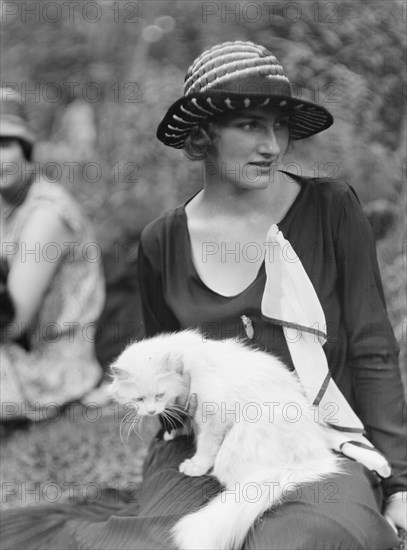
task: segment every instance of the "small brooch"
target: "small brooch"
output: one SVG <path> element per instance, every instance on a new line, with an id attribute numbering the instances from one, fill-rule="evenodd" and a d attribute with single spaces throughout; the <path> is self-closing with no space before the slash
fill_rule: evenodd
<path id="1" fill-rule="evenodd" d="M 243 315 L 242 314 L 241 319 L 247 336 L 251 341 L 254 337 L 254 331 L 253 324 L 249 316 Z"/>

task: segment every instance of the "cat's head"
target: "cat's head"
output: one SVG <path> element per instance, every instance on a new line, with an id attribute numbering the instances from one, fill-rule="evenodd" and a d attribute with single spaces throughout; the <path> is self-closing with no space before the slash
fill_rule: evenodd
<path id="1" fill-rule="evenodd" d="M 120 404 L 132 404 L 140 416 L 150 416 L 162 413 L 166 408 L 170 408 L 176 398 L 184 396 L 187 390 L 185 380 L 182 374 L 182 365 L 168 353 L 159 349 L 150 340 L 145 340 L 128 346 L 111 367 L 113 381 L 110 387 L 110 393 Z"/>

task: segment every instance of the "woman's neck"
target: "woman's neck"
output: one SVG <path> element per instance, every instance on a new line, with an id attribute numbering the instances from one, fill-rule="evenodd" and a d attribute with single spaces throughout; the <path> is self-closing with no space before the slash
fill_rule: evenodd
<path id="1" fill-rule="evenodd" d="M 195 212 L 210 217 L 219 215 L 225 218 L 239 218 L 243 215 L 247 221 L 252 215 L 257 219 L 263 215 L 268 218 L 272 218 L 275 223 L 279 222 L 284 216 L 300 191 L 299 183 L 277 171 L 274 175 L 274 179 L 266 189 L 244 189 L 207 179 L 203 191 L 196 196 L 187 206 L 189 213 Z"/>

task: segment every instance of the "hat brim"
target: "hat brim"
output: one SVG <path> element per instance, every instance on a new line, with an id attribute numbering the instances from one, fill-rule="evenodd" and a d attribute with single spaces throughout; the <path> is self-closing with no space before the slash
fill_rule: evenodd
<path id="1" fill-rule="evenodd" d="M 0 123 L 0 137 L 10 137 L 20 139 L 25 141 L 32 145 L 34 145 L 36 138 L 34 131 L 19 117 L 13 116 L 2 116 Z"/>
<path id="2" fill-rule="evenodd" d="M 299 140 L 316 134 L 332 126 L 333 118 L 330 112 L 320 105 L 304 100 L 284 95 L 277 95 L 269 96 L 254 94 L 243 95 L 239 93 L 213 91 L 206 93 L 197 93 L 182 97 L 171 105 L 157 129 L 157 138 L 166 145 L 178 149 L 182 149 L 189 134 L 193 128 L 210 118 L 235 111 L 266 106 L 275 106 L 289 111 L 289 124 L 290 136 L 292 140 Z"/>

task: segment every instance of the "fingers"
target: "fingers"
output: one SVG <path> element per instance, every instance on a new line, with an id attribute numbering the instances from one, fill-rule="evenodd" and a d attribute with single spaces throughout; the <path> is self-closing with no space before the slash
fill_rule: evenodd
<path id="1" fill-rule="evenodd" d="M 397 535 L 398 531 L 394 522 L 390 516 L 386 515 L 384 517 L 395 532 Z"/>
<path id="2" fill-rule="evenodd" d="M 191 393 L 189 397 L 188 410 L 189 415 L 192 417 L 194 416 L 197 410 L 198 404 L 197 396 L 195 393 Z"/>
<path id="3" fill-rule="evenodd" d="M 185 383 L 185 392 L 180 396 L 175 399 L 175 402 L 178 404 L 182 407 L 187 409 L 188 407 L 187 403 L 188 403 L 189 396 L 190 390 L 190 382 L 191 384 L 190 376 L 188 373 L 184 373 L 186 374 L 183 374 L 183 379 Z"/>
<path id="4" fill-rule="evenodd" d="M 396 529 L 398 527 L 404 530 L 407 530 L 407 503 L 405 499 L 405 493 L 400 492 L 395 494 L 390 497 L 384 511 L 384 515 L 387 520 L 392 527 Z"/>

